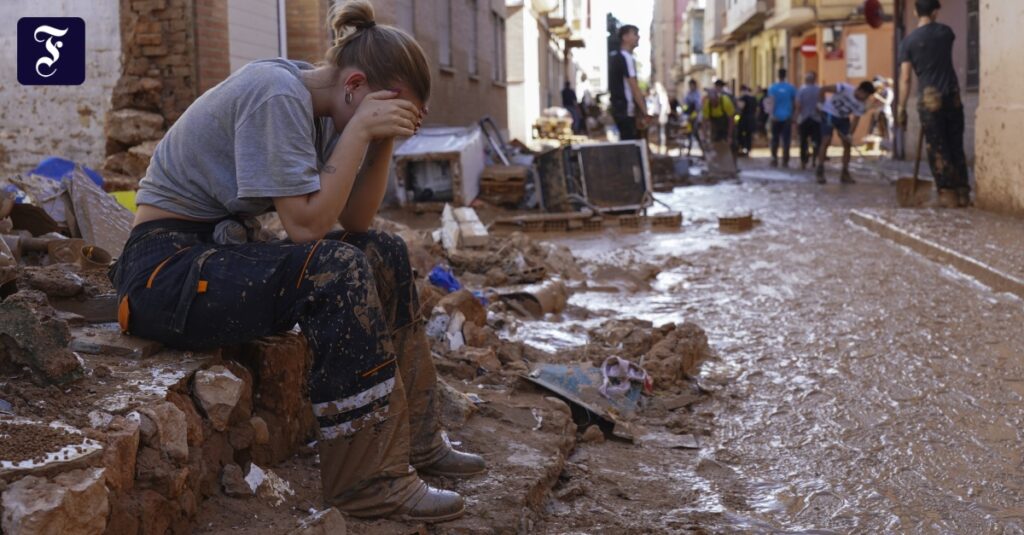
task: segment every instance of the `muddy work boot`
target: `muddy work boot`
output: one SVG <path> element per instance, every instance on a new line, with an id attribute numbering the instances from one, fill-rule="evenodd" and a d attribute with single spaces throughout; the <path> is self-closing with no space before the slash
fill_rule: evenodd
<path id="1" fill-rule="evenodd" d="M 951 189 L 939 189 L 938 191 L 937 198 L 932 202 L 931 207 L 936 208 L 955 208 L 959 206 L 958 201 L 959 201 L 957 192 Z"/>
<path id="2" fill-rule="evenodd" d="M 825 174 L 825 170 L 823 165 L 819 165 L 816 169 L 815 176 L 816 174 L 816 180 L 818 184 L 826 184 Z"/>
<path id="3" fill-rule="evenodd" d="M 486 470 L 486 464 L 483 458 L 478 455 L 458 451 L 449 446 L 446 454 L 441 459 L 426 466 L 417 466 L 416 468 L 419 473 L 426 475 L 459 478 L 467 477 L 481 473 Z"/>
<path id="4" fill-rule="evenodd" d="M 957 207 L 962 208 L 966 208 L 971 205 L 970 190 L 967 188 L 961 188 L 956 190 L 957 202 Z"/>
<path id="5" fill-rule="evenodd" d="M 458 518 L 465 513 L 464 499 L 458 493 L 431 487 L 424 484 L 422 491 L 412 496 L 389 516 L 394 519 L 406 521 L 432 523 L 444 522 Z"/>
<path id="6" fill-rule="evenodd" d="M 854 184 L 855 182 L 848 170 L 843 170 L 840 177 L 840 182 L 843 184 Z"/>

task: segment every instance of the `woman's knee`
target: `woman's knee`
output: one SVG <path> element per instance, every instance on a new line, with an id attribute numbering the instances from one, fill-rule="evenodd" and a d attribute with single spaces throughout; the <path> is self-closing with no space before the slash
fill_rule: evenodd
<path id="1" fill-rule="evenodd" d="M 358 280 L 371 281 L 373 273 L 365 253 L 357 247 L 343 242 L 332 240 L 321 240 L 315 245 L 308 255 L 302 279 L 311 281 L 318 287 Z"/>

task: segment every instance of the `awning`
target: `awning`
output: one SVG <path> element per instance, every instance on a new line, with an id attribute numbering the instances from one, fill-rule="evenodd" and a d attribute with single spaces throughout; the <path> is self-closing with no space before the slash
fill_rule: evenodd
<path id="1" fill-rule="evenodd" d="M 789 30 L 814 23 L 817 17 L 814 8 L 808 7 L 793 7 L 787 10 L 779 12 L 770 18 L 766 20 L 764 25 L 766 29 L 774 29 Z"/>

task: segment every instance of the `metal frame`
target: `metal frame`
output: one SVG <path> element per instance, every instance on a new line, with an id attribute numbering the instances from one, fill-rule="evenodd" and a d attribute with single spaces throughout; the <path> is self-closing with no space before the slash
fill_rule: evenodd
<path id="1" fill-rule="evenodd" d="M 646 143 L 642 140 L 630 140 L 628 141 L 591 143 L 572 147 L 576 152 L 577 162 L 579 166 L 580 180 L 582 186 L 583 194 L 591 208 L 598 210 L 602 213 L 631 210 L 638 211 L 645 209 L 653 205 L 653 187 Z M 603 146 L 615 146 L 629 144 L 635 145 L 640 153 L 645 192 L 645 198 L 638 204 L 633 204 L 608 207 L 595 206 L 589 195 L 583 162 L 582 148 L 588 149 Z"/>

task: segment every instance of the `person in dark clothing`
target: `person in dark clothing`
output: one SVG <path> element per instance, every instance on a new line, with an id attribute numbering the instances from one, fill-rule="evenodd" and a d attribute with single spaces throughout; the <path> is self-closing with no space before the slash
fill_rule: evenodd
<path id="1" fill-rule="evenodd" d="M 631 25 L 625 25 L 619 28 L 618 33 L 621 43 L 621 48 L 611 54 L 609 78 L 609 91 L 611 99 L 612 114 L 620 133 L 620 140 L 633 140 L 641 138 L 637 125 L 638 119 L 646 123 L 648 116 L 644 96 L 638 86 L 635 64 L 632 52 L 637 46 L 640 40 L 638 27 Z"/>
<path id="2" fill-rule="evenodd" d="M 337 36 L 320 66 L 279 58 L 250 62 L 194 101 L 157 144 L 151 163 L 139 185 L 134 226 L 109 276 L 116 290 L 120 331 L 188 351 L 240 344 L 300 327 L 312 358 L 306 384 L 318 432 L 317 445 L 323 502 L 355 517 L 393 517 L 412 522 L 445 522 L 465 513 L 464 499 L 457 493 L 431 487 L 419 476 L 467 477 L 487 469 L 483 458 L 454 450 L 441 429 L 436 375 L 407 246 L 400 237 L 369 229 L 386 191 L 396 138 L 409 138 L 419 129 L 430 96 L 431 68 L 421 47 L 402 30 L 375 22 L 373 7 L 367 0 L 350 0 L 332 7 L 331 24 Z M 288 240 L 265 241 L 259 234 L 257 216 L 276 211 Z"/>
<path id="3" fill-rule="evenodd" d="M 819 156 L 817 150 L 821 140 L 821 115 L 818 105 L 820 89 L 816 82 L 816 72 L 810 71 L 805 76 L 805 84 L 797 93 L 797 119 L 800 149 L 801 170 L 806 169 L 809 161 L 812 167 L 816 167 Z"/>
<path id="4" fill-rule="evenodd" d="M 739 99 L 739 116 L 738 131 L 737 135 L 739 148 L 744 155 L 749 155 L 752 149 L 753 135 L 757 125 L 757 111 L 758 105 L 757 98 L 751 94 L 750 88 L 745 85 L 741 85 L 741 95 Z"/>
<path id="5" fill-rule="evenodd" d="M 757 99 L 758 107 L 756 113 L 756 120 L 757 132 L 766 138 L 768 134 L 767 129 L 769 118 L 768 113 L 764 106 L 764 102 L 768 95 L 767 88 L 759 87 L 755 95 Z"/>
<path id="6" fill-rule="evenodd" d="M 907 124 L 907 103 L 911 90 L 911 70 L 915 73 L 919 81 L 917 108 L 927 147 L 928 161 L 938 189 L 938 205 L 942 207 L 967 207 L 970 203 L 970 190 L 967 165 L 963 139 L 965 126 L 964 115 L 959 89 L 959 83 L 953 66 L 952 51 L 955 35 L 951 28 L 936 21 L 941 6 L 939 0 L 916 0 L 915 6 L 919 19 L 919 26 L 901 42 L 899 55 L 901 90 L 897 121 L 904 130 Z"/>
<path id="7" fill-rule="evenodd" d="M 561 92 L 562 104 L 565 109 L 569 112 L 573 120 L 572 129 L 574 133 L 578 134 L 583 131 L 583 115 L 576 97 L 576 93 L 572 88 L 568 80 L 566 81 Z"/>

